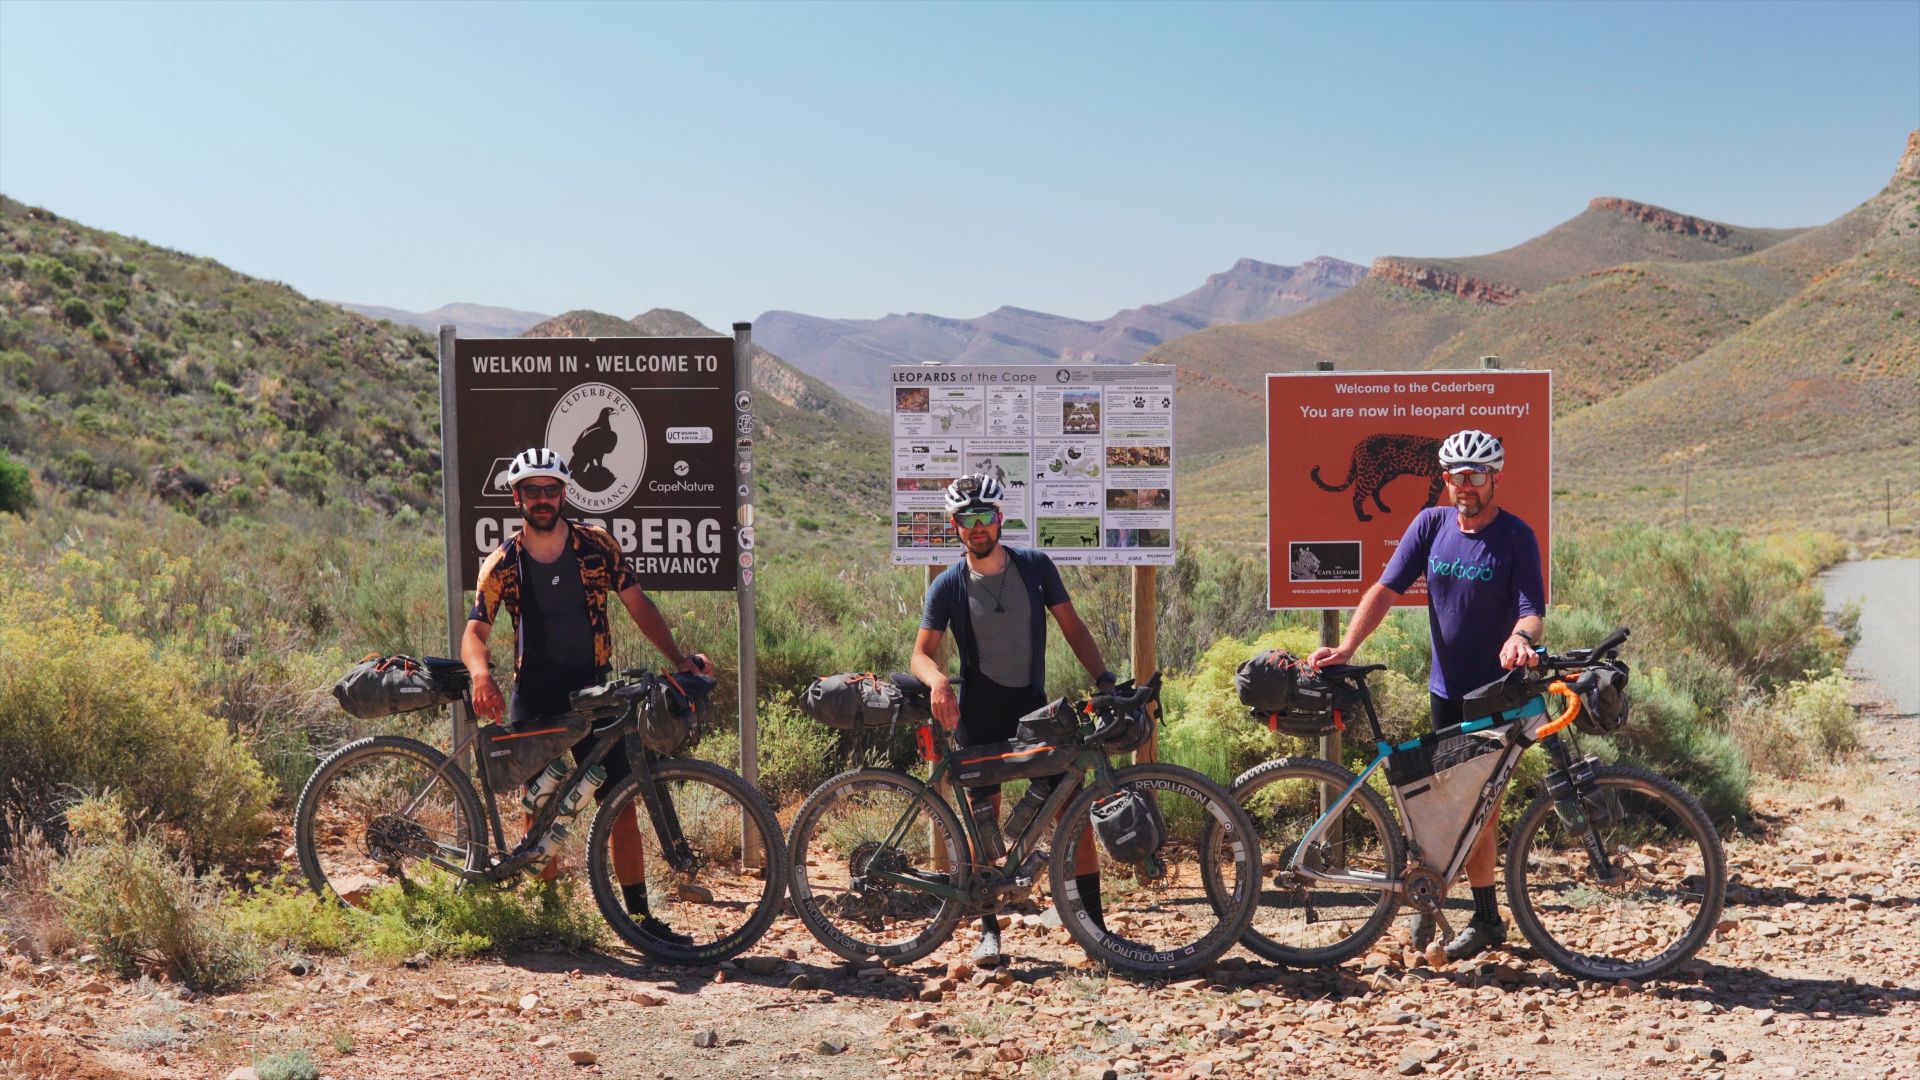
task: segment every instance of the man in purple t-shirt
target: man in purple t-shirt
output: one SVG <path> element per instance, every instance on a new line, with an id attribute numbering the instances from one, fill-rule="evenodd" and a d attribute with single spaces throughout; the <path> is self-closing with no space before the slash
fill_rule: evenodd
<path id="1" fill-rule="evenodd" d="M 1424 575 L 1426 579 L 1432 647 L 1430 706 L 1434 730 L 1460 723 L 1464 696 L 1517 666 L 1535 666 L 1546 607 L 1539 544 L 1530 526 L 1496 504 L 1505 451 L 1496 436 L 1470 428 L 1448 437 L 1438 453 L 1455 506 L 1427 508 L 1411 522 L 1383 575 L 1364 595 L 1338 648 L 1320 647 L 1308 657 L 1312 667 L 1348 662 L 1402 594 Z M 1498 806 L 1470 851 L 1465 867 L 1475 904 L 1473 920 L 1445 948 L 1450 959 L 1467 959 L 1506 939 L 1496 900 Z M 1422 916 L 1415 928 L 1415 947 L 1424 949 L 1433 935 L 1432 921 Z"/>

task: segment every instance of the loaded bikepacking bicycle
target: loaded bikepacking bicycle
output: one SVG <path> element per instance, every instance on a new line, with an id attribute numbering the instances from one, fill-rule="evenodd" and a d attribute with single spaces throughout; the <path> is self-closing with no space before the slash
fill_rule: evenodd
<path id="1" fill-rule="evenodd" d="M 607 792 L 586 833 L 586 862 L 596 907 L 622 940 L 653 959 L 672 964 L 706 964 L 732 957 L 757 942 L 776 915 L 786 874 L 786 851 L 776 817 L 764 796 L 738 775 L 712 763 L 666 756 L 696 739 L 711 678 L 628 669 L 608 684 L 574 692 L 570 712 L 518 725 L 482 725 L 448 755 L 419 740 L 386 734 L 359 739 L 330 754 L 309 778 L 295 809 L 296 848 L 303 873 L 319 894 L 359 902 L 365 891 L 393 881 L 408 888 L 433 867 L 470 882 L 507 883 L 578 846 L 567 826 L 606 780 L 602 762 L 615 746 L 625 746 L 632 773 Z M 458 660 L 428 658 L 420 663 L 442 700 L 470 700 L 468 673 Z M 510 844 L 497 801 L 530 780 L 521 808 L 531 817 L 522 839 Z M 650 921 L 630 910 L 623 886 L 644 874 Z M 569 768 L 561 755 L 592 733 L 602 737 L 589 754 Z M 459 762 L 469 746 L 477 753 L 481 798 Z M 627 830 L 631 839 L 615 848 L 615 830 Z"/>
<path id="2" fill-rule="evenodd" d="M 1224 789 L 1200 773 L 1163 763 L 1114 768 L 1107 755 L 1135 750 L 1150 738 L 1157 713 L 1159 677 L 1136 689 L 1130 682 L 1078 702 L 1065 698 L 1021 719 L 1019 740 L 954 749 L 950 735 L 931 721 L 928 688 L 912 676 L 894 675 L 919 726 L 920 750 L 932 767 L 926 781 L 891 769 L 858 769 L 833 777 L 811 793 L 797 814 L 790 836 L 792 904 L 802 921 L 827 948 L 852 961 L 912 962 L 950 939 L 961 920 L 1027 893 L 1045 863 L 1059 920 L 1090 957 L 1122 971 L 1159 977 L 1200 970 L 1234 945 L 1252 919 L 1260 858 L 1249 818 Z M 963 787 L 1063 774 L 1058 783 L 1033 785 L 1006 821 L 1003 854 L 1000 823 L 957 812 L 934 787 L 946 777 Z M 1075 885 L 1074 865 L 1093 833 L 1077 826 L 1056 830 L 1051 854 L 1038 846 L 1055 819 L 1092 824 L 1097 832 L 1104 926 Z M 1201 835 L 1208 837 L 1212 893 L 1202 884 Z"/>
<path id="3" fill-rule="evenodd" d="M 1604 980 L 1657 978 L 1671 972 L 1700 949 L 1718 922 L 1726 891 L 1725 856 L 1716 830 L 1696 800 L 1673 782 L 1640 768 L 1605 765 L 1578 753 L 1576 730 L 1605 735 L 1627 722 L 1626 669 L 1615 652 L 1629 634 L 1623 627 L 1592 649 L 1543 656 L 1538 670 L 1519 669 L 1469 696 L 1463 723 L 1396 745 L 1385 740 L 1365 678 L 1385 665 L 1334 665 L 1301 675 L 1301 685 L 1325 691 L 1337 709 L 1308 705 L 1293 716 L 1255 711 L 1288 732 L 1308 736 L 1343 726 L 1357 704 L 1371 726 L 1378 753 L 1358 777 L 1332 761 L 1287 757 L 1255 767 L 1235 780 L 1233 796 L 1248 809 L 1270 854 L 1257 915 L 1243 941 L 1266 959 L 1293 966 L 1332 966 L 1363 952 L 1385 931 L 1402 900 L 1436 920 L 1444 939 L 1451 936 L 1442 902 L 1528 747 L 1542 745 L 1550 758 L 1544 788 L 1513 824 L 1504 864 L 1508 902 L 1518 928 L 1543 958 L 1574 976 Z M 1406 827 L 1405 835 L 1370 780 L 1383 770 Z"/>

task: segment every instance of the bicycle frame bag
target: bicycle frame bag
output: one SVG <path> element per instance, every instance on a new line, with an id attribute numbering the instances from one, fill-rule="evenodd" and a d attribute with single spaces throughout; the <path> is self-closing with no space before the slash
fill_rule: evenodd
<path id="1" fill-rule="evenodd" d="M 845 673 L 816 678 L 801 695 L 800 708 L 810 717 L 836 730 L 851 731 L 872 728 L 890 728 L 902 718 L 905 695 L 892 677 L 883 678 L 870 673 Z"/>
<path id="2" fill-rule="evenodd" d="M 359 719 L 374 719 L 444 705 L 460 700 L 468 684 L 468 674 L 461 662 L 435 657 L 421 659 L 399 654 L 387 656 L 371 654 L 355 666 L 333 686 L 333 695 L 345 711 Z"/>
<path id="3" fill-rule="evenodd" d="M 643 704 L 641 711 L 641 736 L 648 750 L 662 756 L 671 756 L 697 743 L 704 733 L 711 710 L 706 701 L 714 686 L 713 678 L 697 674 L 661 674 L 655 680 L 652 694 Z"/>
<path id="4" fill-rule="evenodd" d="M 525 784 L 549 764 L 560 757 L 589 734 L 591 721 L 587 716 L 572 712 L 534 718 L 522 724 L 484 724 L 477 729 L 476 749 L 489 789 L 496 793 L 506 792 Z"/>
<path id="5" fill-rule="evenodd" d="M 1121 788 L 1108 798 L 1095 802 L 1090 812 L 1093 828 L 1110 856 L 1117 861 L 1137 864 L 1158 853 L 1166 842 L 1168 832 L 1164 817 L 1150 791 Z"/>
<path id="6" fill-rule="evenodd" d="M 1067 770 L 1074 759 L 1076 748 L 1057 740 L 1029 742 L 1018 739 L 956 748 L 951 757 L 952 780 L 955 785 L 966 788 L 996 785 L 1012 780 L 1056 775 Z"/>
<path id="7" fill-rule="evenodd" d="M 1482 792 L 1489 778 L 1525 749 L 1511 726 L 1497 727 L 1491 722 L 1482 720 L 1449 727 L 1395 747 L 1386 764 L 1388 779 L 1400 804 L 1407 834 L 1422 865 L 1443 872 L 1461 844 L 1473 839 L 1465 835 Z"/>

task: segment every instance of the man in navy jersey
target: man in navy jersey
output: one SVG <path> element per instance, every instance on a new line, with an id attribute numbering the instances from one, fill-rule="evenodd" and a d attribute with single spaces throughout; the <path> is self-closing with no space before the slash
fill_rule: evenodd
<path id="1" fill-rule="evenodd" d="M 1518 666 L 1536 666 L 1546 608 L 1541 555 L 1536 535 L 1524 521 L 1496 505 L 1505 450 L 1497 436 L 1469 428 L 1445 439 L 1438 455 L 1455 506 L 1426 508 L 1411 522 L 1383 575 L 1363 597 L 1339 646 L 1318 648 L 1308 657 L 1310 666 L 1347 663 L 1401 595 L 1422 577 L 1426 577 L 1432 648 L 1430 707 L 1434 730 L 1461 723 L 1464 696 Z M 1465 866 L 1476 914 L 1445 950 L 1452 960 L 1467 959 L 1506 939 L 1506 927 L 1496 903 L 1498 805 L 1470 851 Z M 1414 932 L 1416 948 L 1424 950 L 1434 933 L 1431 919 L 1421 915 Z"/>

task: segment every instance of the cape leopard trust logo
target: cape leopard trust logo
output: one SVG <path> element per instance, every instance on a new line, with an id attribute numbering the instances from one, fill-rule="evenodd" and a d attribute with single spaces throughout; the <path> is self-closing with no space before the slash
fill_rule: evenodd
<path id="1" fill-rule="evenodd" d="M 633 402 L 621 391 L 605 383 L 591 382 L 574 387 L 557 402 L 547 423 L 546 444 L 566 454 L 572 475 L 568 493 L 569 502 L 585 511 L 605 513 L 621 507 L 639 486 L 645 471 L 648 439 L 645 424 Z"/>

